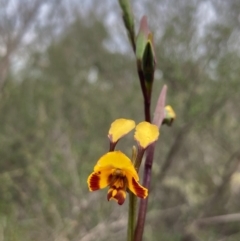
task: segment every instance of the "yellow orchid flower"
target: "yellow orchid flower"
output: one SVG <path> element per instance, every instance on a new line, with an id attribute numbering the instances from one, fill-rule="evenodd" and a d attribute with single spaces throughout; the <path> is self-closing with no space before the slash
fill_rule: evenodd
<path id="1" fill-rule="evenodd" d="M 87 180 L 88 186 L 90 191 L 95 191 L 109 186 L 107 197 L 108 200 L 113 200 L 117 201 L 120 206 L 124 203 L 126 196 L 126 190 L 128 189 L 137 196 L 141 198 L 146 198 L 148 195 L 148 190 L 142 186 L 138 183 L 139 179 L 138 175 L 130 159 L 124 154 L 120 151 L 112 151 L 114 152 L 109 152 L 101 157 L 98 161 L 94 168 L 94 171 L 90 175 Z"/>

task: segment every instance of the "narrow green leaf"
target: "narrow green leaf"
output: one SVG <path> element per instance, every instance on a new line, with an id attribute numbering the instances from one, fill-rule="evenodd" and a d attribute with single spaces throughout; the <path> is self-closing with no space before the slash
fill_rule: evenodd
<path id="1" fill-rule="evenodd" d="M 134 19 L 130 3 L 130 0 L 119 0 L 119 4 L 123 12 L 123 19 L 127 32 L 128 36 L 134 51 L 134 53 L 136 48 L 135 39 L 134 20 Z"/>

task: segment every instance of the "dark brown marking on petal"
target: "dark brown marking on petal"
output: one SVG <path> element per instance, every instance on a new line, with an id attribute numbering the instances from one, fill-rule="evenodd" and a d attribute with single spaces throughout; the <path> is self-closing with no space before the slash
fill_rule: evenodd
<path id="1" fill-rule="evenodd" d="M 89 182 L 89 187 L 91 191 L 95 191 L 100 189 L 100 175 L 99 177 L 98 173 L 95 173 L 91 174 L 91 176 Z"/>
<path id="2" fill-rule="evenodd" d="M 146 189 L 144 189 L 133 177 L 132 179 L 132 184 L 135 191 L 138 197 L 143 198 L 145 198 L 147 196 Z"/>
<path id="3" fill-rule="evenodd" d="M 125 199 L 125 191 L 121 189 L 119 190 L 117 190 L 117 194 L 113 197 L 118 200 L 118 204 L 121 205 L 124 203 Z"/>
<path id="4" fill-rule="evenodd" d="M 113 176 L 111 173 L 108 177 L 108 182 L 110 186 L 112 181 Z"/>

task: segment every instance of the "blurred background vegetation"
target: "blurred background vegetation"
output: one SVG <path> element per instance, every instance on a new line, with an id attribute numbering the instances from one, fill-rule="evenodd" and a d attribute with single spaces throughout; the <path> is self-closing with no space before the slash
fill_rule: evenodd
<path id="1" fill-rule="evenodd" d="M 143 102 L 133 54 L 126 35 L 117 1 L 107 1 L 19 0 L 0 0 L 0 179 L 0 241 L 51 241 L 85 241 L 126 240 L 127 202 L 122 206 L 106 201 L 106 190 L 89 194 L 86 180 L 98 158 L 108 150 L 107 131 L 112 121 L 120 117 L 131 118 L 138 122 L 143 120 Z M 158 61 L 153 90 L 153 110 L 160 90 L 165 83 L 168 87 L 167 103 L 173 106 L 177 114 L 177 118 L 172 128 L 163 126 L 155 155 L 144 240 L 185 241 L 240 241 L 240 235 L 240 104 L 240 0 L 181 0 L 162 0 L 140 1 L 133 0 L 132 4 L 137 26 L 142 15 L 147 15 L 149 24 L 155 35 L 155 45 Z M 129 155 L 134 139 L 129 135 L 118 144 Z"/>

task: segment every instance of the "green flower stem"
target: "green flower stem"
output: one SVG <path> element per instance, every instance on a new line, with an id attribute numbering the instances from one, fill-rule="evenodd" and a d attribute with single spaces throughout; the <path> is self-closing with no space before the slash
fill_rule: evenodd
<path id="1" fill-rule="evenodd" d="M 134 239 L 134 233 L 136 218 L 136 213 L 137 199 L 135 195 L 131 192 L 129 192 L 129 203 L 128 222 L 128 241 L 133 241 Z M 132 151 L 132 160 L 135 168 L 138 173 L 139 168 L 141 164 L 142 159 L 145 149 L 142 149 L 139 145 L 138 147 L 138 151 L 137 151 L 135 146 L 133 146 Z"/>
<path id="2" fill-rule="evenodd" d="M 132 149 L 132 159 L 131 159 L 134 166 L 135 166 L 137 155 L 137 151 L 136 146 L 133 146 Z"/>
<path id="3" fill-rule="evenodd" d="M 129 203 L 128 220 L 128 239 L 126 240 L 131 241 L 133 241 L 134 236 L 134 232 L 136 217 L 136 209 L 137 199 L 135 195 L 131 192 L 129 192 Z"/>
<path id="4" fill-rule="evenodd" d="M 138 145 L 138 150 L 136 160 L 134 164 L 135 168 L 137 172 L 138 173 L 140 165 L 141 165 L 142 160 L 145 150 L 146 149 L 144 149 L 139 146 Z"/>

